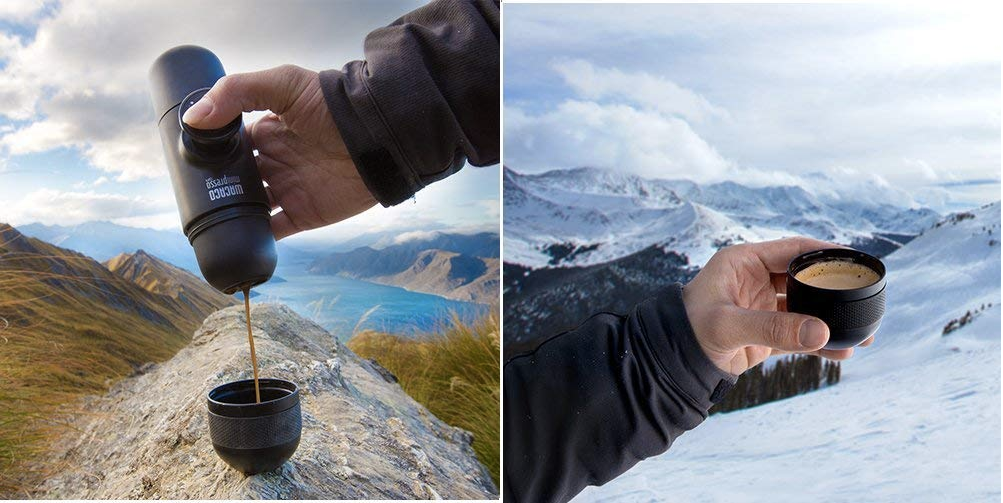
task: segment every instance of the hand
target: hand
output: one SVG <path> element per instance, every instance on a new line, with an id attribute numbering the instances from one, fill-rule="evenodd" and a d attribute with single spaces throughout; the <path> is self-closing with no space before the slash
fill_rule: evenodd
<path id="1" fill-rule="evenodd" d="M 362 180 L 345 146 L 325 101 L 316 72 L 290 65 L 286 65 L 263 71 L 230 75 L 220 79 L 206 95 L 186 112 L 182 119 L 189 125 L 199 129 L 214 129 L 224 126 L 244 111 L 269 110 L 273 112 L 248 126 L 253 146 L 258 150 L 257 165 L 262 178 L 269 185 L 266 189 L 271 207 L 283 210 L 272 216 L 271 225 L 277 240 L 301 231 L 320 227 L 349 218 L 373 206 L 376 202 Z"/>
<path id="2" fill-rule="evenodd" d="M 727 247 L 716 253 L 692 281 L 684 287 L 683 296 L 686 311 L 699 343 L 707 356 L 720 369 L 736 375 L 762 362 L 770 355 L 793 353 L 812 354 L 835 360 L 842 360 L 851 357 L 854 349 L 832 350 L 821 349 L 829 339 L 829 328 L 820 320 L 810 316 L 786 312 L 786 298 L 777 295 L 786 293 L 786 271 L 790 260 L 805 252 L 838 246 L 827 242 L 798 237 L 754 244 L 744 244 Z M 873 341 L 873 336 L 859 345 L 868 347 Z"/>

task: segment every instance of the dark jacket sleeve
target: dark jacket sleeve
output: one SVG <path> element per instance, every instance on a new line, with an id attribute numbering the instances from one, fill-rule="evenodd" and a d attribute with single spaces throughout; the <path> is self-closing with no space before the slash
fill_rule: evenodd
<path id="1" fill-rule="evenodd" d="M 426 185 L 455 173 L 468 161 L 477 167 L 499 163 L 499 63 L 499 4 L 492 0 L 436 0 L 369 34 L 364 43 L 365 60 L 349 62 L 342 70 L 321 71 L 320 82 L 328 105 L 344 142 L 365 183 L 377 200 L 385 206 L 395 205 L 407 199 Z"/>
<path id="2" fill-rule="evenodd" d="M 547 340 L 531 352 L 512 357 L 504 366 L 504 497 L 508 502 L 566 502 L 588 485 L 601 485 L 613 479 L 641 460 L 665 452 L 677 436 L 703 422 L 711 406 L 732 388 L 737 377 L 717 368 L 704 354 L 694 335 L 682 303 L 681 286 L 677 284 L 658 295 L 638 304 L 628 316 L 603 313 L 593 316 L 577 328 Z"/>

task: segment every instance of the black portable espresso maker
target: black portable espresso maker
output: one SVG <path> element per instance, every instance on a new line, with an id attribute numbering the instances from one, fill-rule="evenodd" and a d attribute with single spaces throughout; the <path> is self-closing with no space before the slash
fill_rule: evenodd
<path id="1" fill-rule="evenodd" d="M 210 50 L 186 44 L 169 50 L 155 60 L 149 74 L 152 96 L 166 159 L 185 235 L 194 249 L 200 269 L 207 282 L 218 290 L 228 294 L 266 282 L 273 274 L 277 260 L 275 242 L 270 226 L 270 207 L 242 119 L 239 115 L 224 127 L 212 130 L 200 130 L 187 125 L 181 119 L 186 110 L 196 103 L 225 73 L 220 61 Z"/>
<path id="2" fill-rule="evenodd" d="M 155 60 L 150 71 L 151 91 L 163 147 L 184 231 L 194 249 L 201 270 L 207 282 L 218 290 L 230 294 L 264 283 L 272 277 L 277 261 L 275 241 L 270 226 L 270 208 L 249 139 L 239 115 L 222 128 L 211 130 L 194 129 L 181 120 L 186 110 L 198 102 L 225 73 L 219 58 L 204 48 L 187 45 L 170 49 Z M 259 379 L 255 370 L 255 379 L 223 383 L 207 393 L 209 433 L 213 448 L 222 460 L 234 468 L 248 475 L 276 469 L 292 456 L 300 442 L 302 423 L 298 386 L 282 379 Z M 253 344 L 248 313 L 248 328 L 253 361 Z"/>

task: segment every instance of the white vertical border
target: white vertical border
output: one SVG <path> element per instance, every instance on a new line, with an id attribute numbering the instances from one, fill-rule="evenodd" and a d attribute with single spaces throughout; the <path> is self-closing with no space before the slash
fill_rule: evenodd
<path id="1" fill-rule="evenodd" d="M 504 411 L 505 407 L 504 394 L 504 266 L 505 262 L 504 201 L 504 178 L 505 156 L 504 129 L 505 125 L 504 116 L 505 89 L 504 84 L 504 41 L 505 37 L 504 22 L 505 1 L 501 1 L 499 15 L 499 122 L 499 156 L 500 162 L 498 171 L 499 183 L 499 192 L 498 196 L 499 206 L 499 267 L 498 314 L 499 374 L 499 474 L 498 487 L 499 501 L 504 501 L 505 458 L 504 451 Z"/>

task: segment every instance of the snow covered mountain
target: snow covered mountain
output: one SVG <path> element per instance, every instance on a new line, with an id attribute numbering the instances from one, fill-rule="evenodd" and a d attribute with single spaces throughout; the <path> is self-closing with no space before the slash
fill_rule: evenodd
<path id="1" fill-rule="evenodd" d="M 685 180 L 644 179 L 633 175 L 594 168 L 551 171 L 536 175 L 525 175 L 505 167 L 504 203 L 506 262 L 533 268 L 552 266 L 586 266 L 605 262 L 632 254 L 654 245 L 685 255 L 691 264 L 701 265 L 720 247 L 731 243 L 773 239 L 797 233 L 847 244 L 881 241 L 887 250 L 893 249 L 940 218 L 933 210 L 904 208 L 885 203 L 848 201 L 823 191 L 815 195 L 798 186 L 749 187 L 732 182 L 701 185 Z M 824 186 L 827 180 L 815 179 L 814 183 Z"/>
<path id="2" fill-rule="evenodd" d="M 587 489 L 574 501 L 688 501 L 711 502 L 776 501 L 858 501 L 887 502 L 998 501 L 1000 497 L 1000 407 L 1001 293 L 1000 202 L 950 216 L 884 259 L 888 269 L 888 310 L 873 346 L 861 349 L 843 365 L 841 383 L 822 390 L 749 409 L 712 416 L 704 424 L 680 437 L 668 453 L 642 462 L 604 487 Z"/>

